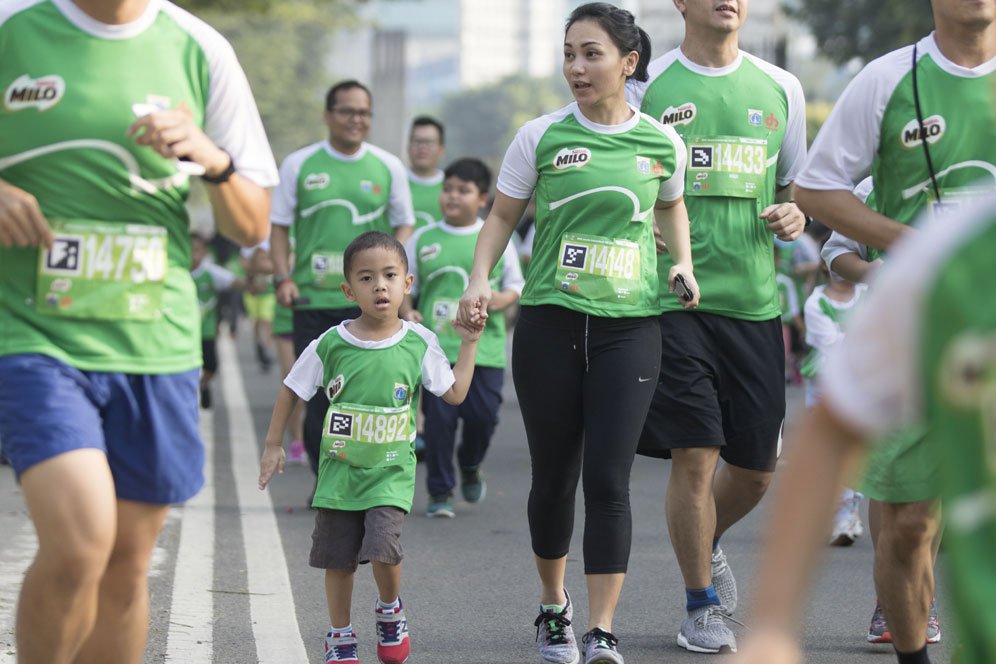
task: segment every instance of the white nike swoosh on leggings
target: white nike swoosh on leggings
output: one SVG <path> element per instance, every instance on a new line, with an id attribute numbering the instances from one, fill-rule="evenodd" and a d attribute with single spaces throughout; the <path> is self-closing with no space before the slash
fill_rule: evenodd
<path id="1" fill-rule="evenodd" d="M 641 383 L 650 381 L 651 379 L 652 381 L 652 377 L 645 378 L 641 377 L 638 377 L 638 382 L 642 382 Z"/>

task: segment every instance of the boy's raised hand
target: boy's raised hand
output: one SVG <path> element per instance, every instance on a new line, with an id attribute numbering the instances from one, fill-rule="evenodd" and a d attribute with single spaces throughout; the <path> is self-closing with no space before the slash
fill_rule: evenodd
<path id="1" fill-rule="evenodd" d="M 282 445 L 275 445 L 265 444 L 263 453 L 260 464 L 259 489 L 264 490 L 271 479 L 275 472 L 280 474 L 284 474 L 286 456 Z"/>
<path id="2" fill-rule="evenodd" d="M 467 324 L 463 323 L 457 318 L 451 322 L 452 327 L 459 335 L 464 342 L 471 343 L 477 342 L 480 338 L 485 326 L 483 320 L 479 325 Z"/>

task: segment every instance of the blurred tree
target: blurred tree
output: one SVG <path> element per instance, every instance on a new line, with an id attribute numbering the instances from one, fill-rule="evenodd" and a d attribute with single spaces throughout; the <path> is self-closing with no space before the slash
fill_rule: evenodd
<path id="1" fill-rule="evenodd" d="M 816 38 L 820 52 L 841 65 L 856 57 L 866 62 L 904 45 L 913 43 L 934 29 L 930 0 L 785 0 L 785 10 L 794 19 L 806 25 Z"/>
<path id="2" fill-rule="evenodd" d="M 479 157 L 497 172 L 503 157 L 516 132 L 525 122 L 564 106 L 571 98 L 568 88 L 561 77 L 537 79 L 516 74 L 490 85 L 454 93 L 445 99 L 438 115 L 446 127 L 447 159 L 454 159 L 465 156 Z"/>
<path id="3" fill-rule="evenodd" d="M 278 162 L 290 152 L 325 136 L 322 119 L 325 92 L 336 79 L 335 71 L 330 71 L 328 55 L 335 30 L 357 24 L 354 10 L 357 0 L 180 0 L 179 4 L 198 15 L 222 33 L 231 42 L 248 77 L 271 145 Z"/>

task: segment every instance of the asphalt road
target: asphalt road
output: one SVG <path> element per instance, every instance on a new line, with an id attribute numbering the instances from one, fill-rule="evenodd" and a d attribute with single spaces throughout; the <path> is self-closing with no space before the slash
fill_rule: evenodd
<path id="1" fill-rule="evenodd" d="M 196 500 L 172 510 L 155 555 L 151 581 L 152 607 L 146 662 L 219 663 L 271 662 L 282 664 L 322 661 L 322 642 L 328 623 L 322 572 L 306 565 L 314 514 L 304 506 L 313 481 L 306 467 L 291 467 L 264 492 L 256 490 L 256 463 L 278 383 L 276 374 L 260 374 L 245 330 L 238 344 L 220 343 L 222 369 L 215 388 L 215 406 L 201 423 L 209 448 L 208 486 Z M 480 505 L 457 502 L 455 520 L 426 519 L 424 477 L 419 474 L 414 510 L 405 523 L 403 594 L 412 635 L 412 664 L 538 662 L 533 645 L 538 587 L 530 550 L 525 508 L 531 474 L 522 425 L 509 379 L 500 424 L 485 466 L 489 495 Z M 630 568 L 613 627 L 628 664 L 703 662 L 711 656 L 685 652 L 674 643 L 684 612 L 683 584 L 666 534 L 663 507 L 669 462 L 638 457 L 631 487 L 634 531 Z M 824 564 L 805 613 L 807 662 L 832 664 L 886 663 L 895 661 L 889 647 L 867 645 L 864 637 L 874 602 L 871 545 L 866 535 L 849 549 L 826 549 Z M 0 482 L 0 662 L 14 662 L 13 615 L 19 581 L 32 556 L 35 538 L 11 472 L 2 470 Z M 750 601 L 765 503 L 724 537 L 723 545 L 738 579 L 742 606 Z M 374 585 L 368 568 L 361 568 L 355 580 L 353 622 L 361 641 L 361 660 L 375 662 L 373 621 Z M 582 516 L 580 491 L 567 584 L 576 603 L 575 623 L 583 630 L 586 602 L 580 554 Z M 955 637 L 946 612 L 942 579 L 939 583 L 944 642 L 931 648 L 933 662 L 948 662 Z M 801 408 L 801 393 L 789 390 L 790 418 Z M 734 624 L 738 636 L 747 630 Z"/>

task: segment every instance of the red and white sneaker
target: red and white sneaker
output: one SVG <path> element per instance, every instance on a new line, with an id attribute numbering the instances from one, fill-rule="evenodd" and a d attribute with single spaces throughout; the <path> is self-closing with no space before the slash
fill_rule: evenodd
<path id="1" fill-rule="evenodd" d="M 404 664 L 408 659 L 410 652 L 410 643 L 408 625 L 400 598 L 396 609 L 385 609 L 380 607 L 379 602 L 375 607 L 377 637 L 378 637 L 377 653 L 379 661 L 383 664 Z"/>
<path id="2" fill-rule="evenodd" d="M 357 654 L 358 643 L 355 632 L 335 632 L 329 631 L 325 640 L 325 653 L 324 660 L 325 664 L 336 663 L 361 664 Z"/>

